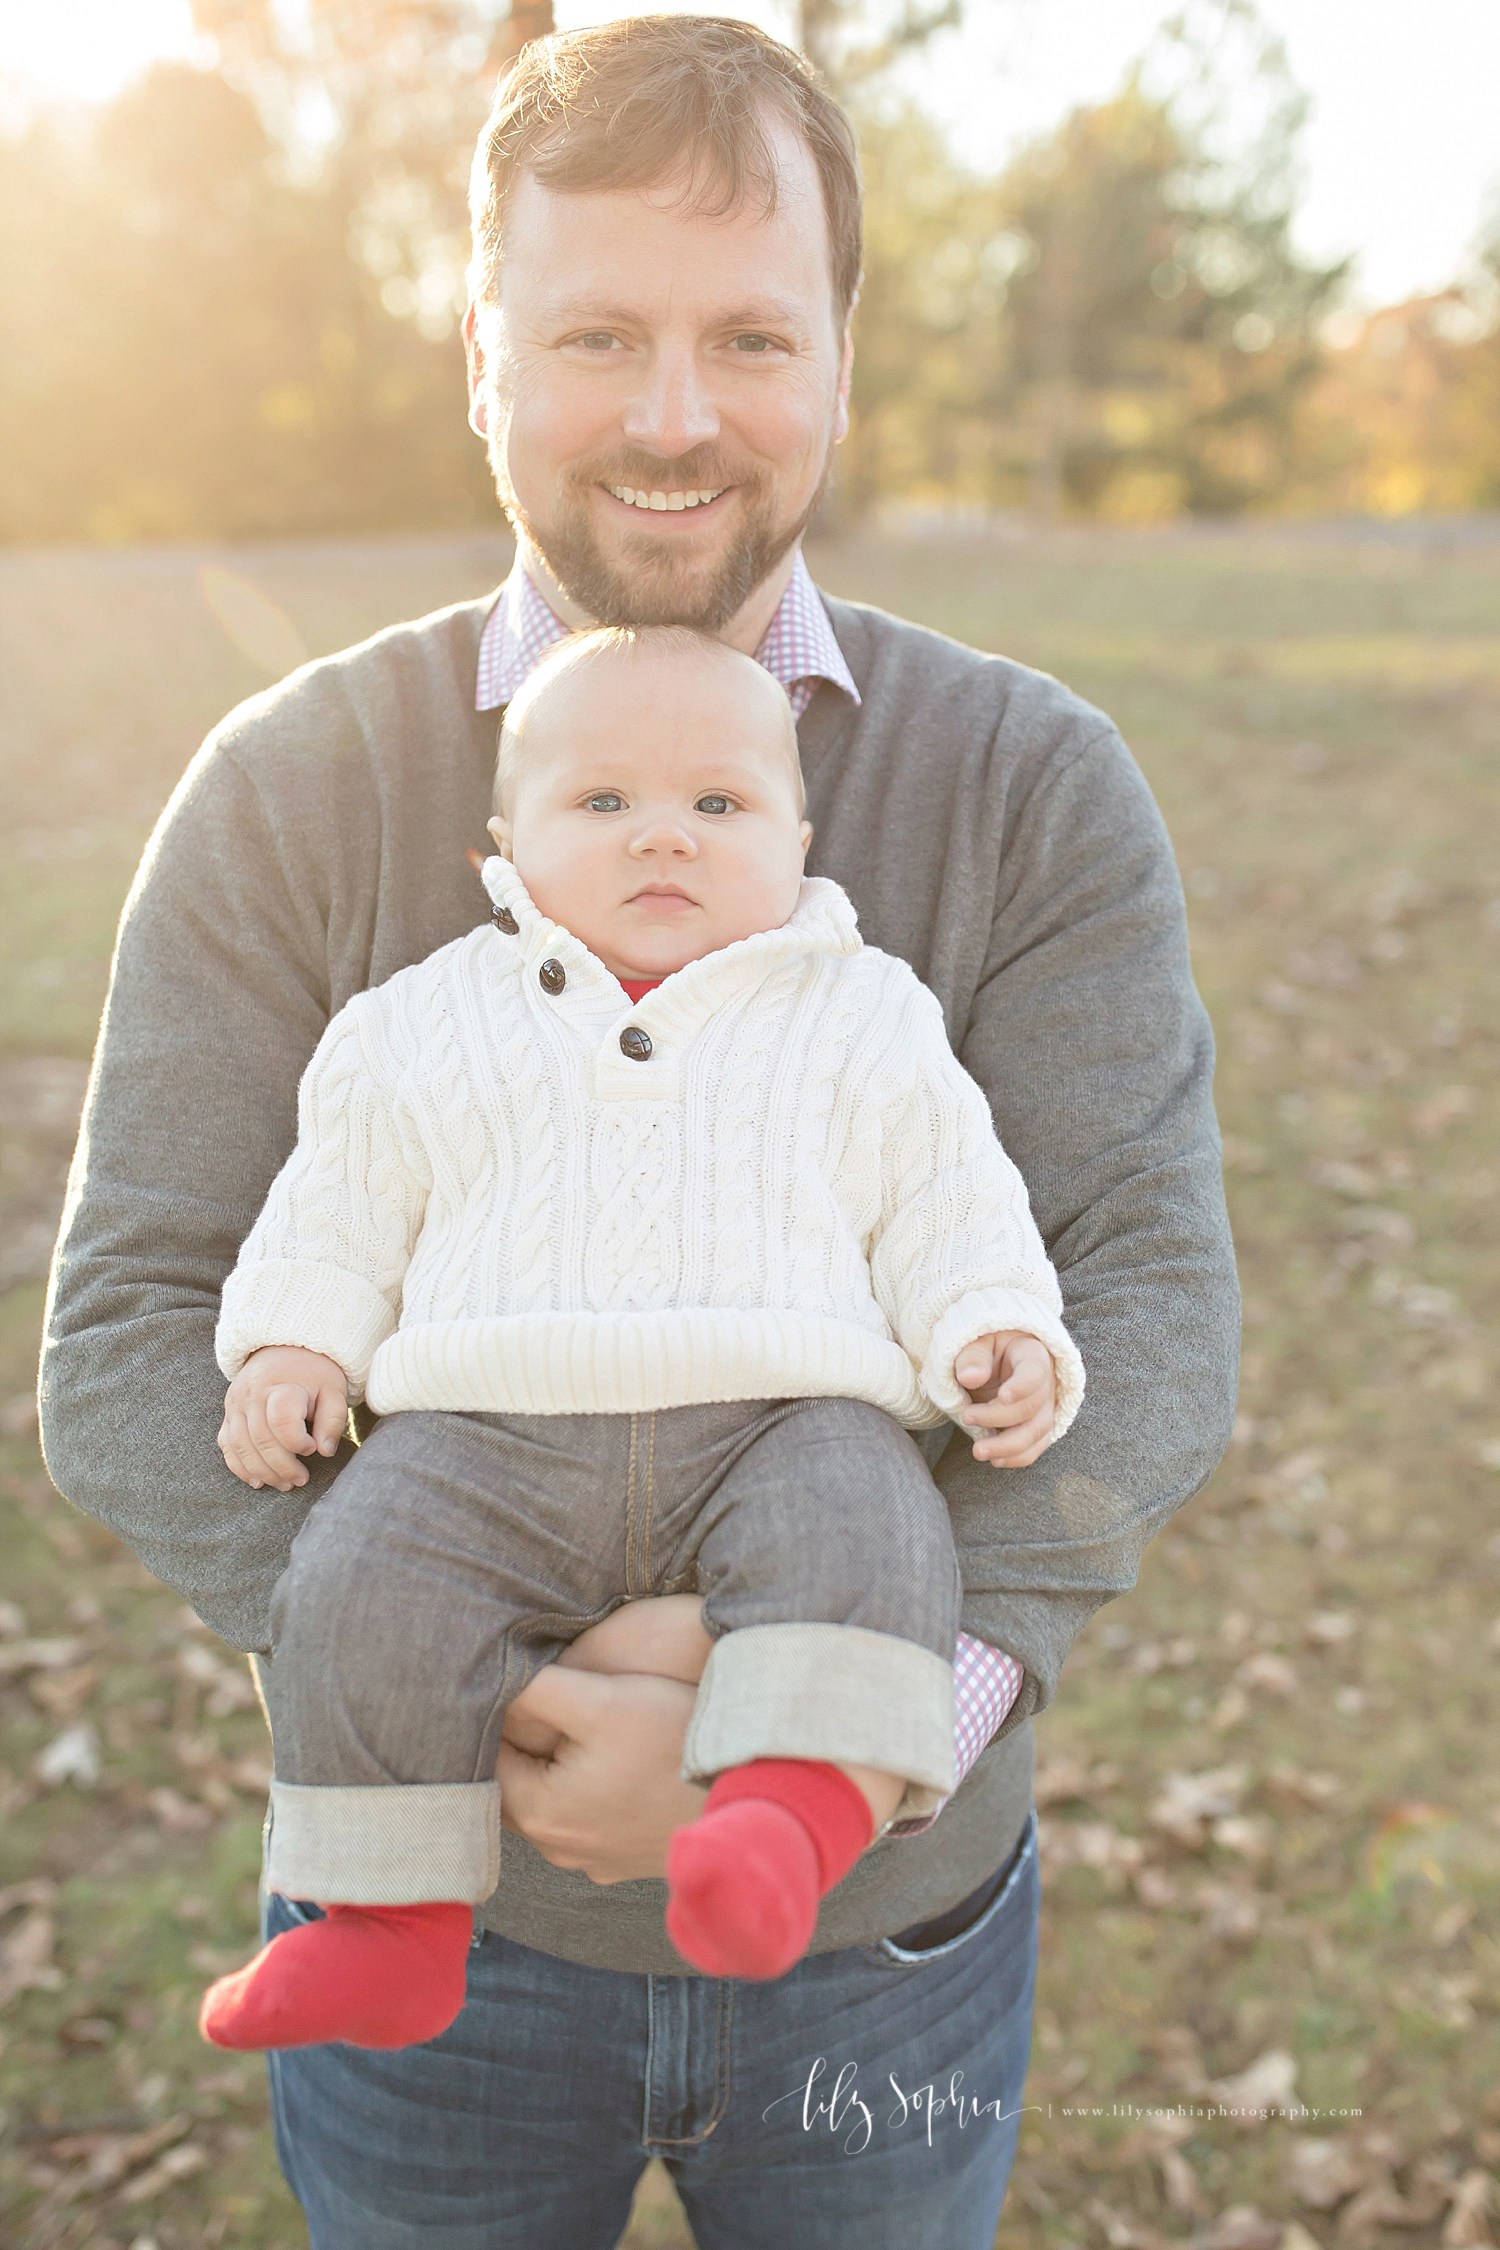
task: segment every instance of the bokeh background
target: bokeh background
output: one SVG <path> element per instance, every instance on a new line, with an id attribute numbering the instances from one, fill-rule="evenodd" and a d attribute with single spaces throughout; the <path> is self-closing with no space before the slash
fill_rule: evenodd
<path id="1" fill-rule="evenodd" d="M 1155 0 L 769 0 L 742 12 L 808 47 L 858 115 L 871 197 L 853 431 L 809 551 L 819 581 L 1055 673 L 1118 718 L 1161 800 L 1183 869 L 1198 977 L 1216 1024 L 1226 1173 L 1247 1298 L 1242 1406 L 1226 1465 L 1151 1551 L 1140 1587 L 1089 1628 L 1039 1733 L 1047 1897 L 1031 2106 L 1000 2240 L 1024 2250 L 1479 2250 L 1500 2238 L 1499 1403 L 1496 1392 L 1500 883 L 1500 16 L 1482 0 L 1195 0 L 1169 18 Z M 36 7 L 0 4 L 0 1854 L 0 2243 L 21 2250 L 298 2250 L 306 2231 L 273 2166 L 260 2068 L 197 2044 L 197 1992 L 251 1948 L 267 1743 L 242 1664 L 45 1478 L 31 1399 L 43 1286 L 119 909 L 149 827 L 203 732 L 231 705 L 305 659 L 499 581 L 511 548 L 464 417 L 459 319 L 467 154 L 499 67 L 550 19 L 546 1 L 184 0 Z M 650 2170 L 625 2239 L 633 2250 L 688 2242 L 666 2175 Z M 560 0 L 561 27 L 624 10 Z"/>

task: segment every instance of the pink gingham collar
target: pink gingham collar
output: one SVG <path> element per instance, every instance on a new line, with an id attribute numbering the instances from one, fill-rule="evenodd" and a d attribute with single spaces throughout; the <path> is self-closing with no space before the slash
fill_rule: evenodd
<path id="1" fill-rule="evenodd" d="M 755 656 L 787 690 L 796 719 L 801 719 L 820 681 L 831 682 L 858 705 L 860 696 L 800 550 L 787 588 Z M 495 710 L 509 701 L 542 657 L 571 630 L 552 611 L 527 575 L 519 554 L 484 627 L 479 654 L 476 710 Z"/>

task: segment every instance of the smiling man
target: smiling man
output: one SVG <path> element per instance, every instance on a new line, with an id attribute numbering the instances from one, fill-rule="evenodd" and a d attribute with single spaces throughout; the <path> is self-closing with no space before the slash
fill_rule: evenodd
<path id="1" fill-rule="evenodd" d="M 757 659 L 792 699 L 813 834 L 808 866 L 847 887 L 867 940 L 905 958 L 930 987 L 1026 1181 L 1088 1372 L 1088 1401 L 1065 1438 L 1029 1466 L 996 1473 L 959 1441 L 928 1452 L 952 1521 L 966 1594 L 955 1676 L 961 1786 L 939 1815 L 878 1840 L 824 1902 L 810 1956 L 778 1983 L 730 1983 L 690 1973 L 661 1934 L 665 1840 L 701 1801 L 678 1776 L 692 1693 L 670 1660 L 653 1513 L 661 1504 L 654 1417 L 640 1415 L 615 1493 L 629 1606 L 608 1620 L 633 1676 L 550 1665 L 517 1702 L 499 1768 L 508 1838 L 501 1887 L 480 1912 L 463 2014 L 438 2041 L 392 2052 L 326 2045 L 271 2058 L 279 2151 L 318 2250 L 613 2244 L 647 2155 L 668 2161 L 704 2250 L 990 2244 L 1013 2150 L 1029 2040 L 1036 1911 L 1030 1727 L 1087 1617 L 1134 1581 L 1144 1543 L 1215 1465 L 1230 1423 L 1239 1322 L 1210 1095 L 1212 1043 L 1190 976 L 1176 868 L 1151 796 L 1109 722 L 1050 679 L 814 589 L 799 547 L 845 427 L 860 240 L 858 167 L 848 123 L 797 56 L 741 23 L 665 16 L 603 26 L 528 48 L 500 92 L 475 160 L 470 402 L 519 544 L 500 594 L 392 630 L 244 704 L 210 737 L 164 814 L 128 904 L 54 1278 L 43 1370 L 44 1441 L 59 1488 L 114 1528 L 227 1639 L 267 1660 L 273 1592 L 305 1514 L 346 1458 L 314 1464 L 301 1491 L 246 1491 L 214 1451 L 224 1392 L 212 1351 L 220 1287 L 295 1134 L 297 1080 L 334 1011 L 483 920 L 487 904 L 464 861 L 488 819 L 497 718 L 549 646 L 586 623 L 691 622 Z M 958 2073 L 973 2116 L 961 2133 L 887 2089 L 949 2087 Z M 274 1897 L 273 1930 L 319 1909 Z"/>

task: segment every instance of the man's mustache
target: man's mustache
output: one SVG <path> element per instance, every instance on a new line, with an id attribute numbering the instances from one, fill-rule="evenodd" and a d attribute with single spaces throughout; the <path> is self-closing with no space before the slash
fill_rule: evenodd
<path id="1" fill-rule="evenodd" d="M 752 491 L 759 489 L 762 480 L 758 470 L 733 467 L 724 457 L 701 448 L 669 461 L 641 454 L 616 454 L 577 464 L 570 473 L 572 483 L 627 487 L 636 490 L 717 490 L 732 485 Z"/>

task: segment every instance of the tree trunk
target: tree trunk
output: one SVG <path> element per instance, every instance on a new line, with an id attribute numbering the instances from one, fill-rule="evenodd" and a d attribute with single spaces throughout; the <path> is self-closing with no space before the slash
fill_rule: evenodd
<path id="1" fill-rule="evenodd" d="M 498 28 L 499 59 L 502 67 L 513 61 L 526 43 L 551 35 L 555 28 L 553 0 L 512 0 L 509 19 Z"/>

